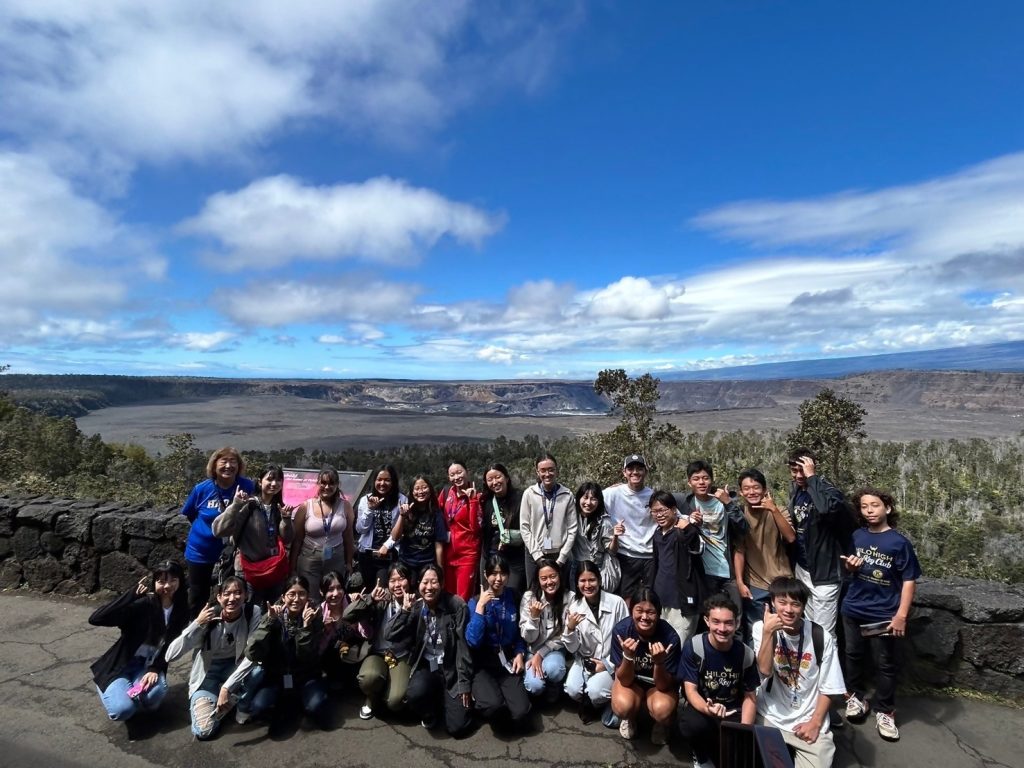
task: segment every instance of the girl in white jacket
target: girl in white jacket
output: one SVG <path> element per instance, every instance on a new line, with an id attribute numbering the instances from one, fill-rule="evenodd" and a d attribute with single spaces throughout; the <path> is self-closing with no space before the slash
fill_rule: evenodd
<path id="1" fill-rule="evenodd" d="M 610 658 L 610 653 L 614 626 L 629 615 L 625 601 L 620 597 L 602 588 L 600 569 L 592 560 L 579 563 L 575 596 L 567 608 L 562 640 L 565 649 L 574 659 L 566 677 L 565 692 L 574 700 L 580 703 L 580 719 L 585 723 L 593 722 L 598 712 L 605 710 L 602 719 L 607 727 L 616 727 L 617 723 L 609 707 L 614 671 Z"/>
<path id="2" fill-rule="evenodd" d="M 189 678 L 189 702 L 192 732 L 200 741 L 212 738 L 219 729 L 220 721 L 238 698 L 237 722 L 244 723 L 250 717 L 244 705 L 255 691 L 256 675 L 249 677 L 255 665 L 244 656 L 248 637 L 260 621 L 260 608 L 251 604 L 249 609 L 245 604 L 246 586 L 241 578 L 231 575 L 219 586 L 216 603 L 208 604 L 169 646 L 166 656 L 169 663 L 193 649 L 193 661 Z M 238 700 L 244 682 L 249 692 Z"/>

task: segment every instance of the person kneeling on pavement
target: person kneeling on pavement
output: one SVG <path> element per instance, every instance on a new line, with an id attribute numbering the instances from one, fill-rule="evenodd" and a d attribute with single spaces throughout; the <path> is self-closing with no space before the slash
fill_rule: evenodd
<path id="1" fill-rule="evenodd" d="M 166 656 L 171 663 L 192 649 L 193 659 L 189 679 L 189 704 L 192 733 L 200 740 L 210 739 L 217 733 L 222 719 L 237 702 L 236 721 L 246 723 L 250 717 L 249 704 L 258 684 L 259 674 L 251 674 L 257 667 L 244 655 L 248 638 L 255 630 L 261 618 L 260 608 L 245 602 L 246 588 L 244 581 L 236 576 L 230 576 L 220 584 L 215 602 L 208 604 L 177 638 L 170 643 Z"/>

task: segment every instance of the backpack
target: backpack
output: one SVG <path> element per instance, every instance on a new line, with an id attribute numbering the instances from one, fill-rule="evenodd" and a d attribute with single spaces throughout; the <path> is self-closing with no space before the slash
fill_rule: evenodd
<path id="1" fill-rule="evenodd" d="M 821 659 L 823 654 L 824 638 L 824 629 L 820 624 L 804 619 L 804 621 L 810 624 L 811 628 L 812 646 L 814 654 L 815 663 L 821 668 Z M 769 678 L 765 684 L 765 691 L 770 692 L 775 675 Z M 773 646 L 773 653 L 776 640 L 774 633 L 772 640 Z"/>
<path id="2" fill-rule="evenodd" d="M 705 665 L 704 641 L 708 633 L 705 632 L 691 637 L 690 640 L 692 651 L 699 661 L 698 672 L 698 681 L 701 678 Z M 756 657 L 753 651 L 749 646 L 742 644 L 744 650 L 741 674 L 756 663 Z"/>

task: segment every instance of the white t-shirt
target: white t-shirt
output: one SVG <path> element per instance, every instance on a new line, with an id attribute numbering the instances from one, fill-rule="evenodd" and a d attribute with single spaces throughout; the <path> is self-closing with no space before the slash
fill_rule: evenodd
<path id="1" fill-rule="evenodd" d="M 625 532 L 618 540 L 618 552 L 634 558 L 653 558 L 653 537 L 657 527 L 647 505 L 654 490 L 646 486 L 637 492 L 633 492 L 626 483 L 604 489 L 603 496 L 608 515 L 613 524 L 622 521 L 625 527 Z"/>
<path id="2" fill-rule="evenodd" d="M 792 732 L 797 725 L 809 721 L 814 714 L 819 694 L 830 695 L 845 694 L 846 688 L 833 640 L 829 632 L 824 632 L 820 669 L 815 659 L 810 622 L 804 621 L 801 636 L 791 636 L 782 632 L 777 632 L 771 689 L 766 691 L 768 679 L 762 676 L 762 684 L 757 693 L 757 711 L 770 725 Z M 763 621 L 758 621 L 752 627 L 755 656 L 761 645 Z M 829 717 L 823 719 L 820 733 L 829 732 Z"/>

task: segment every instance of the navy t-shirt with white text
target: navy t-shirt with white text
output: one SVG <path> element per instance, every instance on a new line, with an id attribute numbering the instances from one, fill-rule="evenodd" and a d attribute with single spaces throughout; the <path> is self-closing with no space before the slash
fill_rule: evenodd
<path id="1" fill-rule="evenodd" d="M 842 604 L 842 614 L 863 622 L 889 621 L 894 617 L 899 607 L 903 584 L 907 581 L 915 581 L 921 577 L 921 570 L 911 542 L 902 534 L 892 529 L 876 533 L 860 527 L 853 535 L 853 544 L 855 555 L 864 558 L 864 563 L 853 576 Z"/>

